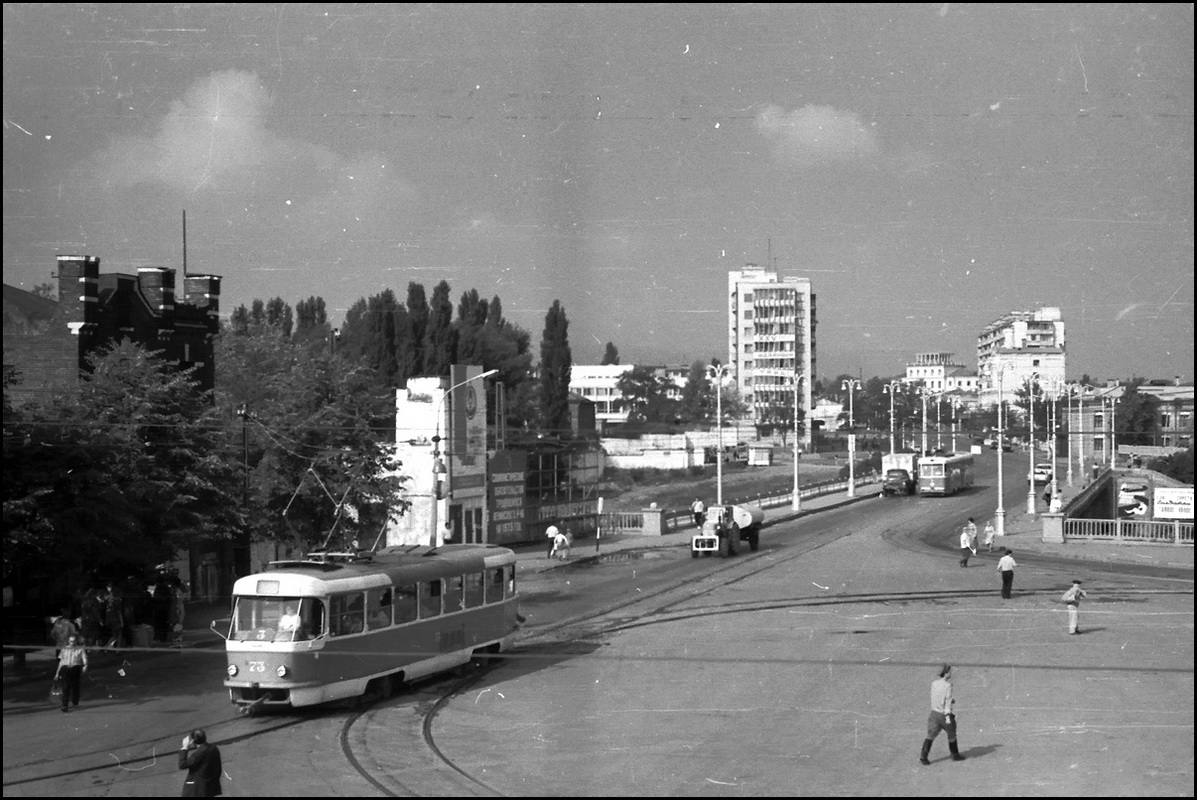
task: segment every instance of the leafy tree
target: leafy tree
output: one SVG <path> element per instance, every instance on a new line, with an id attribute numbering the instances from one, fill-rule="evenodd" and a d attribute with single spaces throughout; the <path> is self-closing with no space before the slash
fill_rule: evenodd
<path id="1" fill-rule="evenodd" d="M 472 289 L 462 295 L 458 308 L 458 316 L 455 325 L 458 337 L 457 352 L 457 363 L 480 365 L 484 363 L 485 350 L 484 329 L 488 314 L 488 302 L 480 298 L 476 289 Z"/>
<path id="2" fill-rule="evenodd" d="M 1145 381 L 1140 378 L 1134 378 L 1127 386 L 1119 400 L 1114 420 L 1119 443 L 1135 445 L 1156 445 L 1156 435 L 1158 430 L 1159 410 L 1159 402 L 1157 397 L 1138 391 Z"/>
<path id="3" fill-rule="evenodd" d="M 1148 465 L 1150 469 L 1154 470 L 1191 486 L 1194 482 L 1194 447 L 1162 458 L 1153 459 Z"/>
<path id="4" fill-rule="evenodd" d="M 345 320 L 340 328 L 341 334 L 336 346 L 336 356 L 354 362 L 361 361 L 366 354 L 370 339 L 369 322 L 369 308 L 368 301 L 364 297 L 359 299 L 347 310 Z"/>
<path id="5" fill-rule="evenodd" d="M 713 415 L 713 402 L 711 398 L 710 385 L 703 361 L 695 361 L 691 365 L 686 384 L 682 389 L 679 404 L 678 414 L 683 422 L 692 423 L 709 420 Z"/>
<path id="6" fill-rule="evenodd" d="M 497 295 L 489 302 L 486 322 L 482 332 L 483 344 L 483 367 L 500 370 L 494 379 L 496 387 L 503 392 L 504 423 L 506 427 L 527 430 L 537 417 L 538 402 L 537 383 L 529 379 L 533 355 L 530 351 L 531 334 L 503 317 L 501 299 Z M 493 424 L 497 403 L 488 405 L 490 415 L 489 422 Z"/>
<path id="7" fill-rule="evenodd" d="M 406 303 L 409 318 L 411 354 L 406 357 L 411 365 L 409 376 L 418 376 L 426 374 L 425 367 L 425 357 L 427 341 L 427 331 L 430 315 L 430 311 L 423 285 L 411 281 L 408 286 L 408 291 Z"/>
<path id="8" fill-rule="evenodd" d="M 284 336 L 290 337 L 293 327 L 293 315 L 291 307 L 280 297 L 275 297 L 266 303 L 265 310 L 265 316 L 267 324 L 277 327 L 283 332 Z"/>
<path id="9" fill-rule="evenodd" d="M 81 577 L 134 561 L 148 567 L 199 538 L 226 538 L 241 525 L 241 508 L 230 495 L 237 475 L 228 460 L 224 429 L 214 423 L 211 404 L 197 389 L 190 373 L 127 340 L 91 355 L 75 391 L 57 392 L 27 403 L 5 421 L 4 468 L 6 487 L 4 506 L 6 571 L 52 562 L 55 570 Z"/>
<path id="10" fill-rule="evenodd" d="M 550 432 L 562 435 L 571 430 L 571 424 L 568 401 L 572 361 L 568 335 L 568 322 L 564 309 L 559 300 L 555 300 L 546 315 L 540 350 L 540 395 L 542 426 Z"/>
<path id="11" fill-rule="evenodd" d="M 663 422 L 672 421 L 673 415 L 665 380 L 659 376 L 652 367 L 637 365 L 622 375 L 616 385 L 629 409 L 630 418 L 648 422 Z"/>
<path id="12" fill-rule="evenodd" d="M 600 363 L 600 365 L 619 365 L 620 361 L 618 350 L 613 343 L 609 341 L 606 345 L 604 354 Z"/>
<path id="13" fill-rule="evenodd" d="M 426 336 L 424 370 L 428 376 L 445 376 L 456 359 L 457 333 L 452 324 L 453 307 L 449 298 L 450 288 L 448 283 L 442 280 L 434 289 L 429 311 L 429 318 Z"/>
<path id="14" fill-rule="evenodd" d="M 57 288 L 52 284 L 48 282 L 44 282 L 32 288 L 31 293 L 36 296 L 48 299 L 57 300 Z"/>
<path id="15" fill-rule="evenodd" d="M 324 544 L 330 534 L 338 547 L 356 539 L 364 545 L 373 544 L 389 512 L 404 509 L 407 503 L 388 442 L 393 441 L 393 394 L 373 369 L 363 364 L 298 347 L 268 326 L 257 326 L 248 336 L 219 338 L 217 354 L 217 412 L 240 433 L 235 450 L 242 476 L 245 507 L 255 511 L 247 517 L 247 529 L 255 538 L 285 541 L 311 546 Z"/>

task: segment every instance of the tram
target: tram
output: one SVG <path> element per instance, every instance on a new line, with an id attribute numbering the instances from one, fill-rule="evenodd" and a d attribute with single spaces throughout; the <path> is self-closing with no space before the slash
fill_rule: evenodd
<path id="1" fill-rule="evenodd" d="M 920 495 L 952 495 L 961 490 L 974 486 L 974 462 L 972 454 L 949 454 L 942 456 L 927 456 L 920 459 L 918 467 L 918 491 Z"/>
<path id="2" fill-rule="evenodd" d="M 385 699 L 402 685 L 507 650 L 514 641 L 520 620 L 513 551 L 494 545 L 462 545 L 389 547 L 374 553 L 314 553 L 301 560 L 271 562 L 265 571 L 238 579 L 234 585 L 232 613 L 226 638 L 226 680 L 231 702 L 245 714 L 270 706 L 302 707 L 375 693 Z"/>

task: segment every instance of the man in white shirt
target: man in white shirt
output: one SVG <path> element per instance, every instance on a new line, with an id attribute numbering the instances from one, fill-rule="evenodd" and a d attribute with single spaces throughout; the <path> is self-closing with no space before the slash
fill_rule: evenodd
<path id="1" fill-rule="evenodd" d="M 1011 549 L 1006 549 L 1005 554 L 998 562 L 997 568 L 1001 575 L 1002 581 L 1002 585 L 1001 596 L 1005 599 L 1010 599 L 1012 595 L 1012 585 L 1016 564 L 1013 558 Z"/>
<path id="2" fill-rule="evenodd" d="M 705 504 L 700 500 L 702 499 L 696 497 L 691 506 L 692 513 L 695 526 L 701 530 L 705 517 Z"/>
<path id="3" fill-rule="evenodd" d="M 960 566 L 967 567 L 969 556 L 975 554 L 975 549 L 976 527 L 974 520 L 970 517 L 968 522 L 964 527 L 961 533 L 960 540 L 961 557 Z"/>
<path id="4" fill-rule="evenodd" d="M 951 674 L 951 665 L 943 664 L 939 670 L 939 676 L 933 683 L 931 689 L 931 711 L 927 724 L 927 732 L 919 759 L 919 763 L 926 765 L 930 763 L 928 757 L 933 741 L 941 730 L 946 731 L 952 760 L 957 761 L 965 760 L 965 756 L 959 753 L 956 732 L 956 721 L 952 706 L 956 700 L 952 697 Z"/>
<path id="5" fill-rule="evenodd" d="M 554 553 L 556 538 L 559 532 L 557 525 L 551 522 L 546 531 L 546 536 L 548 540 L 548 549 L 546 558 L 552 558 Z"/>

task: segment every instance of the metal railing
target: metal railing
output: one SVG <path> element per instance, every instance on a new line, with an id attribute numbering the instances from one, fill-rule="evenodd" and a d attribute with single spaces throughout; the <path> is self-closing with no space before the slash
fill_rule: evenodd
<path id="1" fill-rule="evenodd" d="M 643 534 L 649 526 L 645 523 L 646 511 L 603 512 L 600 522 L 604 535 L 619 534 Z M 791 506 L 793 494 L 792 490 L 771 494 L 744 495 L 726 499 L 725 505 L 756 505 L 763 509 Z M 800 487 L 799 494 L 800 499 L 809 499 L 847 491 L 848 480 L 844 478 L 806 484 Z M 661 533 L 673 532 L 694 527 L 692 513 L 686 509 L 667 509 L 661 511 Z M 858 488 L 878 481 L 879 475 L 872 471 L 855 477 L 855 483 Z"/>
<path id="2" fill-rule="evenodd" d="M 1065 538 L 1138 543 L 1185 545 L 1193 546 L 1194 542 L 1194 524 L 1190 522 L 1170 521 L 1113 520 L 1072 518 L 1064 521 L 1064 530 Z"/>

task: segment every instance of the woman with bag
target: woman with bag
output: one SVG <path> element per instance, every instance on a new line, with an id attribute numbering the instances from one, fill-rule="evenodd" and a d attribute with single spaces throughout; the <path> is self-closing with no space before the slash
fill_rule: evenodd
<path id="1" fill-rule="evenodd" d="M 81 679 L 82 675 L 88 668 L 88 656 L 86 650 L 79 642 L 78 634 L 70 634 L 67 644 L 61 651 L 54 679 L 56 683 L 61 679 L 61 711 L 65 713 L 69 711 L 68 703 L 72 706 L 78 706 L 80 697 Z"/>

